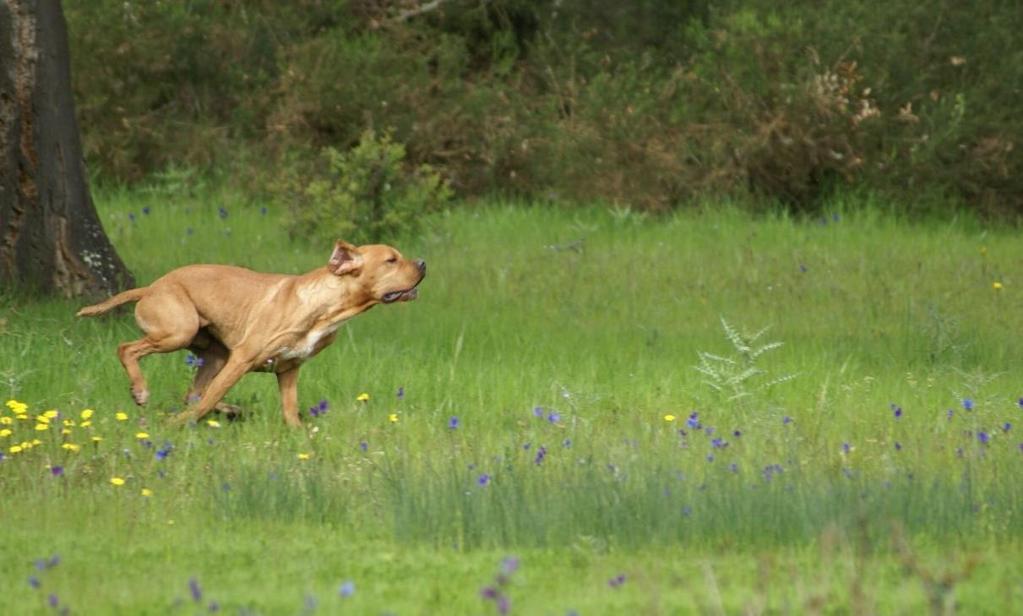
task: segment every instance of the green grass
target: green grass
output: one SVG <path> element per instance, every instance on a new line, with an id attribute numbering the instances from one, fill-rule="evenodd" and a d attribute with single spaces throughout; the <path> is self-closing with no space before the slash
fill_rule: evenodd
<path id="1" fill-rule="evenodd" d="M 14 419 L 0 442 L 0 515 L 4 530 L 0 613 L 43 612 L 50 592 L 77 613 L 194 613 L 214 601 L 228 613 L 301 614 L 309 597 L 322 613 L 497 613 L 497 606 L 479 596 L 511 554 L 521 563 L 501 590 L 515 614 L 811 612 L 914 613 L 957 605 L 969 613 L 1004 613 L 1023 598 L 1021 444 L 1023 387 L 1018 379 L 1022 248 L 1013 233 L 962 219 L 909 224 L 886 214 L 880 203 L 835 203 L 834 216 L 809 221 L 724 208 L 649 220 L 623 211 L 470 205 L 432 221 L 426 234 L 396 242 L 406 255 L 426 258 L 430 269 L 418 302 L 377 308 L 347 324 L 336 344 L 303 368 L 299 397 L 303 408 L 327 399 L 331 410 L 296 431 L 284 428 L 273 378 L 251 374 L 227 398 L 249 410 L 245 421 L 175 431 L 163 419 L 179 407 L 190 373 L 182 353 L 143 360 L 153 396 L 146 410 L 133 408 L 115 346 L 138 335 L 129 311 L 98 320 L 74 320 L 77 303 L 0 294 L 0 396 L 29 404 L 26 420 Z M 182 186 L 164 190 L 101 193 L 97 198 L 108 233 L 142 285 L 179 264 L 230 262 L 266 271 L 302 272 L 323 264 L 331 250 L 286 236 L 279 212 L 244 203 L 235 195 Z M 758 368 L 719 393 L 697 371 L 700 351 Z M 742 332 L 771 327 L 759 340 L 784 342 L 747 363 L 723 331 L 721 318 Z M 36 431 L 35 415 L 60 410 L 50 429 Z M 187 582 L 194 577 L 205 591 L 201 604 L 193 603 Z M 33 561 L 55 554 L 61 563 L 37 572 Z M 16 454 L 9 447 L 38 438 L 41 443 Z M 346 579 L 356 584 L 352 597 L 337 595 Z M 95 409 L 91 427 L 82 427 L 81 410 Z"/>

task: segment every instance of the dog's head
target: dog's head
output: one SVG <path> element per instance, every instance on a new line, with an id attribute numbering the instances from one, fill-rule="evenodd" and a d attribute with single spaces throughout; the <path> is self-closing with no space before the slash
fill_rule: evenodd
<path id="1" fill-rule="evenodd" d="M 349 276 L 358 281 L 362 290 L 369 295 L 373 302 L 390 303 L 400 301 L 410 301 L 416 299 L 418 293 L 416 287 L 425 278 L 426 264 L 422 259 L 406 259 L 395 248 L 385 245 L 371 245 L 357 246 L 338 240 L 327 266 L 328 271 L 337 276 Z"/>

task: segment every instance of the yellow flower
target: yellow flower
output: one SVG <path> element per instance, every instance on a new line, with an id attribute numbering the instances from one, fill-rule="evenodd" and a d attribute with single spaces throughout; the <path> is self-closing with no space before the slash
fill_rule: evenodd
<path id="1" fill-rule="evenodd" d="M 63 420 L 63 425 L 66 427 L 74 427 L 75 425 L 75 421 L 70 419 L 67 419 Z"/>
<path id="2" fill-rule="evenodd" d="M 57 410 L 52 409 L 46 411 L 41 415 L 46 418 L 49 419 L 47 420 L 56 418 L 59 414 Z"/>
<path id="3" fill-rule="evenodd" d="M 80 427 L 85 428 L 91 427 L 92 423 L 93 422 L 86 420 L 88 421 L 83 421 L 80 425 Z"/>
<path id="4" fill-rule="evenodd" d="M 208 421 L 207 419 L 207 425 L 212 428 L 220 428 L 221 424 L 217 421 L 213 419 L 209 419 Z"/>
<path id="5" fill-rule="evenodd" d="M 9 448 L 9 453 L 13 455 L 19 453 L 23 451 L 23 447 L 19 445 L 14 445 Z"/>
<path id="6" fill-rule="evenodd" d="M 0 437 L 7 437 L 11 435 L 13 433 L 11 429 L 3 429 L 1 430 L 0 431 Z"/>
<path id="7" fill-rule="evenodd" d="M 72 443 L 66 443 L 62 444 L 62 449 L 64 449 L 73 452 L 78 452 L 80 449 L 80 445 Z"/>
<path id="8" fill-rule="evenodd" d="M 64 428 L 61 430 L 61 434 L 64 435 L 68 435 L 72 434 L 72 430 L 71 430 L 68 428 Z"/>
<path id="9" fill-rule="evenodd" d="M 671 414 L 667 414 L 664 416 L 664 420 L 668 422 L 673 422 L 676 418 L 677 417 Z"/>
<path id="10" fill-rule="evenodd" d="M 37 423 L 48 424 L 50 420 L 50 418 L 43 415 L 40 415 L 36 417 L 36 419 Z"/>
<path id="11" fill-rule="evenodd" d="M 137 439 L 142 440 L 149 439 L 150 435 L 146 432 L 137 432 L 135 436 Z"/>
<path id="12" fill-rule="evenodd" d="M 0 425 L 12 425 L 13 423 L 13 418 L 12 418 L 8 416 L 4 416 L 0 417 Z"/>
<path id="13" fill-rule="evenodd" d="M 994 281 L 992 285 L 993 290 L 997 291 L 1001 291 L 1003 288 L 1003 284 L 998 281 Z"/>
<path id="14" fill-rule="evenodd" d="M 10 399 L 5 403 L 7 407 L 17 414 L 23 414 L 27 412 L 28 405 L 13 399 Z"/>
<path id="15" fill-rule="evenodd" d="M 85 409 L 81 411 L 80 416 L 82 420 L 90 420 L 94 413 L 94 409 Z"/>
<path id="16" fill-rule="evenodd" d="M 388 417 L 389 421 L 393 423 L 395 423 L 399 421 L 399 417 L 397 413 L 391 413 Z"/>
<path id="17" fill-rule="evenodd" d="M 142 497 L 150 497 L 153 495 L 153 491 L 151 489 L 147 488 L 142 488 L 141 493 Z"/>
<path id="18" fill-rule="evenodd" d="M 98 443 L 102 441 L 103 439 L 103 437 L 97 436 L 93 436 L 91 440 L 92 440 L 93 443 Z"/>
<path id="19" fill-rule="evenodd" d="M 41 445 L 42 443 L 42 441 L 37 438 L 38 439 L 33 439 L 33 441 L 31 443 L 32 446 Z"/>
<path id="20" fill-rule="evenodd" d="M 48 423 L 37 423 L 35 426 L 35 430 L 38 431 L 44 431 L 48 430 L 50 426 L 49 425 Z"/>
<path id="21" fill-rule="evenodd" d="M 361 393 L 357 396 L 356 400 L 362 402 L 366 402 L 370 400 L 370 396 L 368 393 L 364 392 L 362 393 Z"/>
<path id="22" fill-rule="evenodd" d="M 310 453 L 298 453 L 296 457 L 300 460 L 308 460 L 312 457 Z"/>
<path id="23" fill-rule="evenodd" d="M 123 486 L 125 483 L 125 479 L 117 476 L 113 477 L 109 480 L 112 485 L 117 486 Z"/>
<path id="24" fill-rule="evenodd" d="M 125 412 L 121 411 L 119 411 L 115 413 L 115 419 L 118 421 L 124 421 L 128 420 L 128 416 Z"/>

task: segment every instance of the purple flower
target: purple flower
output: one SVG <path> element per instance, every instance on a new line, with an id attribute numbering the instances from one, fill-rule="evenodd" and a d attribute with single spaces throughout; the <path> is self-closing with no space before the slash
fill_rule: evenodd
<path id="1" fill-rule="evenodd" d="M 347 580 L 340 585 L 338 593 L 340 597 L 344 598 L 348 598 L 354 595 L 355 591 L 355 583 L 351 580 Z"/>
<path id="2" fill-rule="evenodd" d="M 214 600 L 209 603 L 207 610 L 212 613 L 216 612 L 219 612 L 220 608 L 220 606 L 218 602 Z"/>
<path id="3" fill-rule="evenodd" d="M 41 584 L 39 578 L 33 575 L 28 578 L 28 584 L 34 589 L 40 588 Z"/>
<path id="4" fill-rule="evenodd" d="M 967 411 L 972 411 L 974 405 L 973 400 L 969 398 L 962 399 L 962 404 L 963 408 Z"/>
<path id="5" fill-rule="evenodd" d="M 456 430 L 459 426 L 459 420 L 457 416 L 452 416 L 449 420 L 447 425 L 450 430 Z"/>
<path id="6" fill-rule="evenodd" d="M 842 452 L 845 454 L 849 454 L 851 450 L 851 445 L 847 442 L 843 442 L 842 447 Z"/>
<path id="7" fill-rule="evenodd" d="M 952 409 L 948 409 L 947 412 L 947 419 L 950 420 L 953 418 L 954 414 L 954 410 Z"/>
<path id="8" fill-rule="evenodd" d="M 198 368 L 204 366 L 204 359 L 196 356 L 190 353 L 187 353 L 185 358 L 185 362 L 189 367 L 194 368 Z"/>
<path id="9" fill-rule="evenodd" d="M 218 214 L 221 219 L 226 219 L 229 215 L 228 211 L 224 206 L 220 206 L 218 209 Z"/>
<path id="10" fill-rule="evenodd" d="M 793 422 L 792 418 L 787 415 L 783 417 L 782 421 L 783 425 L 787 425 Z"/>
<path id="11" fill-rule="evenodd" d="M 59 605 L 59 600 L 58 596 L 54 593 L 50 593 L 48 596 L 48 605 L 52 608 L 56 609 Z"/>
<path id="12" fill-rule="evenodd" d="M 172 446 L 169 442 L 165 442 L 162 448 L 158 449 L 155 453 L 156 460 L 163 460 L 167 458 L 172 450 Z"/>
<path id="13" fill-rule="evenodd" d="M 740 430 L 736 430 L 733 432 L 733 436 L 736 438 L 742 437 L 741 436 L 742 434 Z"/>
<path id="14" fill-rule="evenodd" d="M 260 214 L 264 216 L 267 215 L 268 211 L 268 209 L 266 206 L 262 206 L 260 209 Z"/>
<path id="15" fill-rule="evenodd" d="M 329 402 L 325 399 L 321 399 L 317 405 L 310 407 L 309 412 L 312 417 L 318 417 L 327 413 L 329 409 Z"/>
<path id="16" fill-rule="evenodd" d="M 895 442 L 894 445 L 896 451 L 900 451 L 902 448 L 902 446 L 900 442 Z"/>
<path id="17" fill-rule="evenodd" d="M 143 206 L 142 213 L 145 215 L 149 215 L 151 210 L 149 206 L 145 206 L 144 208 Z"/>
<path id="18" fill-rule="evenodd" d="M 405 390 L 403 386 L 400 386 L 396 392 L 396 396 L 399 401 L 404 399 L 405 394 Z"/>
<path id="19" fill-rule="evenodd" d="M 493 587 L 488 586 L 483 588 L 480 593 L 481 597 L 488 600 L 493 600 L 497 598 L 499 594 L 497 589 Z"/>
<path id="20" fill-rule="evenodd" d="M 503 615 L 508 614 L 510 607 L 510 601 L 507 596 L 502 595 L 497 598 L 497 608 L 499 613 Z"/>
<path id="21" fill-rule="evenodd" d="M 555 411 L 550 411 L 547 417 L 548 423 L 556 424 L 560 422 L 561 418 L 560 414 Z"/>
<path id="22" fill-rule="evenodd" d="M 194 602 L 200 602 L 202 598 L 202 591 L 196 578 L 194 577 L 189 579 L 188 584 L 190 594 Z"/>
<path id="23" fill-rule="evenodd" d="M 902 408 L 893 403 L 890 405 L 895 419 L 900 419 L 903 413 Z"/>
<path id="24" fill-rule="evenodd" d="M 1017 403 L 1020 408 L 1023 408 L 1023 397 L 1022 397 L 1018 399 Z"/>
<path id="25" fill-rule="evenodd" d="M 547 452 L 546 448 L 542 445 L 538 449 L 534 461 L 535 465 L 539 465 L 543 462 Z"/>
<path id="26" fill-rule="evenodd" d="M 51 475 L 55 477 L 64 476 L 64 467 L 59 465 L 55 465 L 50 468 Z"/>
<path id="27" fill-rule="evenodd" d="M 359 447 L 362 452 L 366 452 L 368 448 L 368 444 L 365 440 L 361 440 L 359 444 Z"/>
<path id="28" fill-rule="evenodd" d="M 572 442 L 571 438 L 565 438 L 562 443 L 563 447 L 565 448 L 569 448 L 572 446 Z"/>
<path id="29" fill-rule="evenodd" d="M 1012 423 L 1006 422 L 1003 426 L 1002 428 L 1005 433 L 1009 432 L 1012 427 Z"/>
<path id="30" fill-rule="evenodd" d="M 478 485 L 483 486 L 488 486 L 491 481 L 491 475 L 484 473 L 479 476 L 477 480 Z"/>
<path id="31" fill-rule="evenodd" d="M 688 418 L 686 423 L 691 429 L 698 430 L 701 428 L 701 425 L 698 418 L 698 412 L 694 411 Z"/>
<path id="32" fill-rule="evenodd" d="M 533 415 L 538 418 L 543 418 L 544 416 L 544 410 L 541 406 L 537 406 L 533 408 Z"/>
<path id="33" fill-rule="evenodd" d="M 509 576 L 518 570 L 520 563 L 519 558 L 512 556 L 510 556 L 503 559 L 501 565 L 501 570 L 504 575 Z"/>
<path id="34" fill-rule="evenodd" d="M 692 513 L 692 507 L 688 505 L 686 505 L 682 507 L 681 511 L 681 515 L 684 517 L 690 517 Z"/>
<path id="35" fill-rule="evenodd" d="M 727 447 L 728 443 L 721 438 L 714 438 L 711 442 L 713 448 L 717 449 L 721 449 Z"/>
<path id="36" fill-rule="evenodd" d="M 616 576 L 612 578 L 608 581 L 608 585 L 612 588 L 617 588 L 624 584 L 626 579 L 625 574 L 621 573 Z"/>
<path id="37" fill-rule="evenodd" d="M 977 434 L 978 441 L 983 445 L 987 445 L 989 443 L 990 437 L 988 433 L 984 431 L 979 431 Z"/>
<path id="38" fill-rule="evenodd" d="M 731 463 L 729 466 L 729 470 L 733 473 L 738 473 L 738 467 L 737 463 Z"/>

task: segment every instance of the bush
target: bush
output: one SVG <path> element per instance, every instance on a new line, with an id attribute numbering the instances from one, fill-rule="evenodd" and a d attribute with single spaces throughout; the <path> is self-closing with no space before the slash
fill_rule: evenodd
<path id="1" fill-rule="evenodd" d="M 307 172 L 300 163 L 291 164 L 273 186 L 278 199 L 285 201 L 289 214 L 289 230 L 293 236 L 331 241 L 340 237 L 359 244 L 390 240 L 418 229 L 425 215 L 438 210 L 451 196 L 451 191 L 446 181 L 430 165 L 422 165 L 410 170 L 404 166 L 405 148 L 386 134 L 379 137 L 371 130 L 364 132 L 358 146 L 344 153 L 332 147 L 324 147 L 317 165 Z"/>

